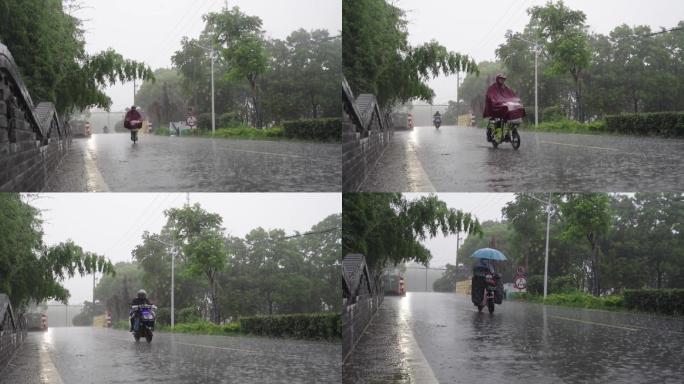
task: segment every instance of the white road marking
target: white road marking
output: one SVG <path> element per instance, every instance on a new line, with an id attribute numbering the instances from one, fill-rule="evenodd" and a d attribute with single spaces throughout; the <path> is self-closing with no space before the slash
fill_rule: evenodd
<path id="1" fill-rule="evenodd" d="M 408 172 L 407 176 L 409 180 L 410 191 L 406 192 L 437 192 L 434 186 L 431 182 L 421 163 L 416 154 L 415 146 L 410 140 L 408 143 L 408 150 L 406 151 L 408 166 Z"/>
<path id="2" fill-rule="evenodd" d="M 598 322 L 596 322 L 584 320 L 553 315 L 549 315 L 550 318 L 563 319 L 561 320 L 573 321 L 587 324 L 596 325 L 615 328 L 621 329 L 629 331 L 637 331 L 640 329 L 637 327 L 629 327 L 610 324 Z"/>
<path id="3" fill-rule="evenodd" d="M 40 379 L 41 383 L 48 384 L 63 384 L 61 377 L 50 356 L 47 345 L 44 342 L 39 348 L 40 372 Z"/>
<path id="4" fill-rule="evenodd" d="M 94 152 L 95 148 L 90 149 L 90 142 L 84 150 L 84 158 L 86 178 L 86 190 L 89 192 L 110 192 L 109 188 L 107 185 L 98 169 L 91 150 Z M 90 140 L 94 140 L 92 137 Z"/>
<path id="5" fill-rule="evenodd" d="M 621 149 L 617 148 L 581 145 L 577 144 L 563 143 L 548 141 L 539 141 L 540 144 L 550 144 L 555 145 L 572 147 L 579 148 L 593 149 L 600 150 L 616 152 L 631 155 L 643 156 L 643 153 L 638 153 L 622 151 Z"/>

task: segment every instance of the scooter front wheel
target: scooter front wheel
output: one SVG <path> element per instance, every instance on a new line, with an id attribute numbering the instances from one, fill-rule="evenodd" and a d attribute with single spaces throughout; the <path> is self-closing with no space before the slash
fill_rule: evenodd
<path id="1" fill-rule="evenodd" d="M 487 303 L 488 310 L 491 315 L 493 313 L 495 308 L 495 304 L 493 300 L 494 299 L 489 299 Z"/>
<path id="2" fill-rule="evenodd" d="M 476 307 L 478 308 L 478 312 L 482 312 L 482 311 L 484 307 L 485 306 L 479 305 Z"/>
<path id="3" fill-rule="evenodd" d="M 513 129 L 511 135 L 511 143 L 514 149 L 514 150 L 518 150 L 521 144 L 521 139 L 517 129 Z"/>
<path id="4" fill-rule="evenodd" d="M 149 330 L 146 334 L 146 341 L 149 343 L 151 343 L 153 336 L 152 332 L 150 331 Z"/>

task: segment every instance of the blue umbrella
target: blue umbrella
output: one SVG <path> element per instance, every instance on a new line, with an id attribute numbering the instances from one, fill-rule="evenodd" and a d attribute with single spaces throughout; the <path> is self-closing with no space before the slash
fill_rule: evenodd
<path id="1" fill-rule="evenodd" d="M 474 252 L 470 257 L 478 259 L 487 259 L 501 261 L 507 260 L 506 256 L 501 252 L 495 249 L 487 248 L 483 248 Z"/>

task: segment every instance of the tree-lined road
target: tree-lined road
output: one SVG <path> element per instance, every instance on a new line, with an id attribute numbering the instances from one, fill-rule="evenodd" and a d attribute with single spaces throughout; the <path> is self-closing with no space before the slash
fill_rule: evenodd
<path id="1" fill-rule="evenodd" d="M 684 319 L 677 318 L 539 305 L 505 301 L 493 314 L 479 313 L 466 296 L 449 293 L 408 293 L 405 298 L 388 297 L 343 369 L 345 383 L 407 383 L 411 382 L 430 383 L 643 383 L 680 383 L 684 370 L 680 360 L 684 349 Z"/>
<path id="2" fill-rule="evenodd" d="M 144 342 L 136 343 L 127 331 L 82 327 L 68 328 L 52 328 L 44 333 L 30 333 L 25 342 L 0 376 L 0 383 L 137 383 L 144 382 L 189 383 L 326 383 L 341 382 L 340 359 L 342 346 L 335 343 L 266 338 L 262 337 L 216 336 L 156 333 L 151 344 Z"/>
<path id="3" fill-rule="evenodd" d="M 394 191 L 417 192 L 444 191 L 479 192 L 635 191 L 670 191 L 675 185 L 684 185 L 684 140 L 628 136 L 547 133 L 521 131 L 522 144 L 520 150 L 514 151 L 508 142 L 495 149 L 486 141 L 484 129 L 445 126 L 437 130 L 433 127 L 417 127 L 412 131 L 396 132 L 385 152 L 360 189 L 364 191 Z"/>
<path id="4" fill-rule="evenodd" d="M 110 191 L 117 192 L 189 191 L 242 192 L 266 191 L 275 192 L 300 192 L 304 191 L 337 192 L 341 191 L 341 146 L 337 144 L 324 144 L 314 143 L 165 137 L 150 135 L 141 135 L 138 143 L 133 146 L 128 134 L 97 134 L 89 138 L 74 139 L 71 150 L 43 192 Z"/>

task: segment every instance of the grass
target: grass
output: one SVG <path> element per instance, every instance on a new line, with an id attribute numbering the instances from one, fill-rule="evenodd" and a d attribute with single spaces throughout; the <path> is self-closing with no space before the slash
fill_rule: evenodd
<path id="1" fill-rule="evenodd" d="M 284 129 L 281 127 L 275 127 L 259 129 L 247 126 L 241 126 L 237 127 L 216 129 L 215 133 L 213 136 L 215 138 L 235 139 L 254 140 L 283 141 L 306 142 L 322 142 L 319 140 L 309 140 L 288 138 L 284 136 Z M 184 131 L 181 137 L 212 137 L 212 134 L 211 130 L 195 130 L 191 131 Z M 170 136 L 171 133 L 167 130 L 155 131 L 155 134 L 162 136 Z"/>
<path id="2" fill-rule="evenodd" d="M 525 124 L 522 129 L 527 131 L 550 132 L 580 134 L 601 134 L 612 133 L 607 131 L 605 121 L 601 120 L 589 123 L 582 123 L 572 120 L 563 119 L 565 120 L 561 120 L 552 122 L 541 122 L 538 127 L 534 127 L 534 123 Z"/>
<path id="3" fill-rule="evenodd" d="M 551 305 L 593 309 L 628 311 L 624 306 L 624 297 L 621 295 L 614 295 L 597 297 L 583 292 L 568 292 L 570 293 L 548 294 L 545 301 L 541 295 L 529 294 L 520 294 L 516 296 L 516 300 Z"/>

